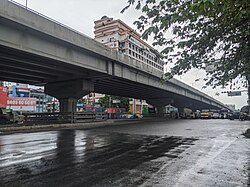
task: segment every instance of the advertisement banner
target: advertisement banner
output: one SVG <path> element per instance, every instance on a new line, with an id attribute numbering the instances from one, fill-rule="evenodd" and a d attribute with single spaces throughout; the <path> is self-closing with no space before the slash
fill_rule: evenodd
<path id="1" fill-rule="evenodd" d="M 8 88 L 4 86 L 0 86 L 0 108 L 6 108 L 7 104 L 7 98 L 8 92 Z"/>
<path id="2" fill-rule="evenodd" d="M 7 100 L 7 108 L 8 108 L 18 111 L 36 111 L 36 98 L 32 98 L 18 97 L 8 97 Z"/>

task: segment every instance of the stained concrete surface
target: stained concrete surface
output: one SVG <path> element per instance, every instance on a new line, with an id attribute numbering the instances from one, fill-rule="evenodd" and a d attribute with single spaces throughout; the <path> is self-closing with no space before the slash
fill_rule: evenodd
<path id="1" fill-rule="evenodd" d="M 27 133 L 22 133 L 0 136 L 0 186 L 250 186 L 250 139 L 245 138 L 242 134 L 250 125 L 249 121 L 241 122 L 237 120 L 232 121 L 226 120 L 170 120 L 164 121 L 136 122 L 133 124 L 99 128 L 90 130 L 62 130 L 45 132 Z"/>

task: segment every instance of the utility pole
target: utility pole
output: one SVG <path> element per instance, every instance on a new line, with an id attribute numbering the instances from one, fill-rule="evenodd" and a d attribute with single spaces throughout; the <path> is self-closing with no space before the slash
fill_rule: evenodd
<path id="1" fill-rule="evenodd" d="M 250 107 L 250 79 L 246 78 L 248 79 L 247 82 L 248 86 L 247 84 L 248 90 L 248 101 L 247 102 Z"/>
<path id="2" fill-rule="evenodd" d="M 111 104 L 112 100 L 111 102 L 112 98 L 111 100 L 111 95 L 109 95 L 109 108 L 111 108 Z"/>

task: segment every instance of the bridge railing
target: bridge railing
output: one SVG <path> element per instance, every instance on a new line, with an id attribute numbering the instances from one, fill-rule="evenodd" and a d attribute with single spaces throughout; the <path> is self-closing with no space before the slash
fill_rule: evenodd
<path id="1" fill-rule="evenodd" d="M 102 121 L 107 120 L 108 116 L 107 113 L 103 112 L 78 112 L 66 113 L 56 112 L 54 113 L 26 113 L 24 114 L 25 118 L 25 122 L 24 123 L 28 125 L 31 124 L 51 124 L 56 123 L 54 124 L 63 123 L 82 123 L 87 122 Z"/>
<path id="2" fill-rule="evenodd" d="M 49 17 L 34 10 L 17 2 L 13 0 L 7 0 L 10 2 L 27 10 L 44 18 L 63 27 L 68 29 L 72 31 L 73 32 L 78 33 L 76 34 L 82 35 L 92 40 L 94 39 L 90 37 L 70 27 L 55 20 Z"/>

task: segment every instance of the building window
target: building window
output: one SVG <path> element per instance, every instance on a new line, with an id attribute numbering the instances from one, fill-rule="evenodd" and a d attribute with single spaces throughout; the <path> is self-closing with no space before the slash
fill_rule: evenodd
<path id="1" fill-rule="evenodd" d="M 113 37 L 111 38 L 109 38 L 108 41 L 110 42 L 115 41 L 115 38 Z"/>
<path id="2" fill-rule="evenodd" d="M 125 49 L 119 49 L 119 52 L 124 53 L 125 53 Z"/>
<path id="3" fill-rule="evenodd" d="M 119 46 L 120 48 L 124 48 L 125 46 L 125 42 L 119 42 Z"/>

